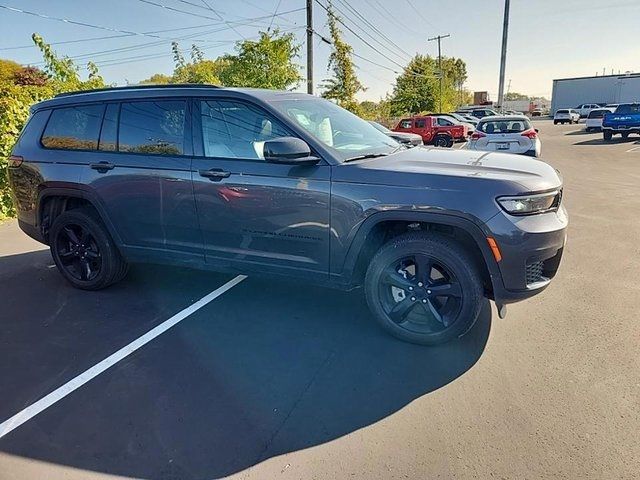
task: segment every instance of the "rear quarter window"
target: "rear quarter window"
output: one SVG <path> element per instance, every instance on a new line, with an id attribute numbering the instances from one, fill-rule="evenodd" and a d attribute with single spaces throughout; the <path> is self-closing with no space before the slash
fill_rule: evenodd
<path id="1" fill-rule="evenodd" d="M 640 104 L 629 104 L 625 105 L 619 105 L 614 113 L 619 114 L 635 114 L 640 113 Z"/>
<path id="2" fill-rule="evenodd" d="M 54 109 L 50 117 L 41 139 L 42 145 L 47 148 L 54 149 L 77 150 L 96 150 L 98 145 L 98 139 L 105 105 L 86 105 Z"/>

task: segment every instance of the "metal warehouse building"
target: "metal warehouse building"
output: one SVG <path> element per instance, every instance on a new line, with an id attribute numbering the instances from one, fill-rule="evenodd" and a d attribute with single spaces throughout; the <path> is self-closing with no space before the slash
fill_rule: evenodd
<path id="1" fill-rule="evenodd" d="M 551 111 L 552 115 L 559 108 L 573 108 L 584 103 L 597 103 L 601 104 L 614 103 L 640 102 L 640 73 L 625 74 L 559 79 L 553 80 L 553 85 Z"/>

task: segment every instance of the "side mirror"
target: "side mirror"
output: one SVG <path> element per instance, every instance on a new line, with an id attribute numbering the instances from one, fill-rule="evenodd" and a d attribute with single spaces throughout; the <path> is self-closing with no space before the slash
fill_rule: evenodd
<path id="1" fill-rule="evenodd" d="M 264 142 L 264 157 L 267 162 L 280 164 L 299 165 L 311 165 L 315 164 L 320 160 L 316 157 L 311 156 L 311 151 L 307 143 L 300 139 L 295 137 L 282 137 Z"/>

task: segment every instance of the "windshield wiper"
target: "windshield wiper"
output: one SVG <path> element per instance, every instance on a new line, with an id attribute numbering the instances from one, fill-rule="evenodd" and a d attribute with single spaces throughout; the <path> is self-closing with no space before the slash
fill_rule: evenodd
<path id="1" fill-rule="evenodd" d="M 390 154 L 384 153 L 373 153 L 371 154 L 367 154 L 351 157 L 344 160 L 343 163 L 347 163 L 349 162 L 358 160 L 375 158 L 382 157 L 389 155 Z"/>

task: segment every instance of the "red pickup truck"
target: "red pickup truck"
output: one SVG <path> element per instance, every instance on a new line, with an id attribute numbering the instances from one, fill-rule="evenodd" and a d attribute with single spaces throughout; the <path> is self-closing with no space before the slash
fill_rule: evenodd
<path id="1" fill-rule="evenodd" d="M 443 147 L 450 147 L 456 141 L 466 141 L 468 133 L 466 125 L 453 124 L 450 122 L 438 122 L 439 118 L 435 116 L 414 116 L 416 117 L 402 119 L 393 130 L 399 132 L 408 132 L 417 134 L 422 137 L 424 144 L 430 144 Z"/>

